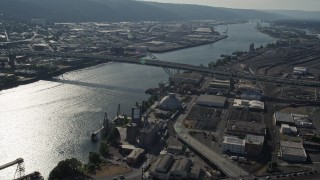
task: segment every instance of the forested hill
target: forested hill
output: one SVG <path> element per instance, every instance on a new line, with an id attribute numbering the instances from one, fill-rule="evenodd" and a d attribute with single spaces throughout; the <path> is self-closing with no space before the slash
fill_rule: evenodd
<path id="1" fill-rule="evenodd" d="M 206 6 L 192 5 L 171 4 L 129 0 L 0 0 L 0 9 L 1 13 L 7 16 L 23 19 L 42 18 L 52 22 L 76 22 L 99 21 L 139 21 L 143 20 L 158 21 L 189 20 L 231 20 L 264 19 L 280 19 L 284 16 L 271 13 L 253 10 L 243 10 L 224 8 L 219 8 Z"/>

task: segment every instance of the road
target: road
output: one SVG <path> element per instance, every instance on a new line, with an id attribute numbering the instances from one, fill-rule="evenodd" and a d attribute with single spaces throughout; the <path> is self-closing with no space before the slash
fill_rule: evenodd
<path id="1" fill-rule="evenodd" d="M 186 114 L 181 114 L 174 125 L 174 128 L 177 134 L 178 138 L 195 150 L 212 163 L 216 165 L 221 171 L 227 175 L 227 176 L 232 177 L 248 176 L 250 174 L 244 170 L 230 161 L 230 160 L 222 156 L 208 147 L 197 140 L 190 135 L 189 132 L 190 130 L 184 127 L 182 123 L 188 113 L 184 113 Z M 187 109 L 190 110 L 192 105 L 195 100 L 194 98 L 193 101 L 187 105 Z"/>

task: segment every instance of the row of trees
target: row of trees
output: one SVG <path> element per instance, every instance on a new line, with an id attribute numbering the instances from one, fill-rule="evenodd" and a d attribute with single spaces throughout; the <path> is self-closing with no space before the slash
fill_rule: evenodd
<path id="1" fill-rule="evenodd" d="M 232 60 L 234 59 L 238 59 L 236 58 L 238 57 L 234 56 L 223 55 L 221 56 L 225 58 L 219 59 L 217 61 L 213 61 L 208 64 L 208 67 L 212 68 L 216 68 L 216 67 L 225 65 L 226 64 Z"/>

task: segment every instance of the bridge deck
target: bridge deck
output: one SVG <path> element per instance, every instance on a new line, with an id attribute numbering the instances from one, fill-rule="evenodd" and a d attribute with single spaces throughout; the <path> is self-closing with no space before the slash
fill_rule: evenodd
<path id="1" fill-rule="evenodd" d="M 246 79 L 256 81 L 260 81 L 279 84 L 283 84 L 299 86 L 320 87 L 320 81 L 314 81 L 298 79 L 286 78 L 263 75 L 247 74 L 243 72 L 221 71 L 209 68 L 209 67 L 198 66 L 187 64 L 178 63 L 167 61 L 160 61 L 144 59 L 141 59 L 129 57 L 109 56 L 110 55 L 102 56 L 93 55 L 85 54 L 79 54 L 56 52 L 45 52 L 23 51 L 11 51 L 9 52 L 17 55 L 40 56 L 62 57 L 69 58 L 84 58 L 101 60 L 117 62 L 124 63 L 137 64 L 141 65 L 154 66 L 165 68 L 185 70 L 193 71 L 203 73 L 220 75 L 230 77 L 237 79 Z"/>

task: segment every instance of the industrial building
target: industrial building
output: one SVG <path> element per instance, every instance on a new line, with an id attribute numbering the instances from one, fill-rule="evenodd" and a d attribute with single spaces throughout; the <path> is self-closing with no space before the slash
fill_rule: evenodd
<path id="1" fill-rule="evenodd" d="M 197 105 L 202 106 L 213 107 L 224 108 L 226 103 L 227 98 L 222 96 L 208 95 L 200 95 L 197 100 L 196 103 Z"/>
<path id="2" fill-rule="evenodd" d="M 137 135 L 138 133 L 138 129 L 139 131 L 137 124 L 135 123 L 130 123 L 126 125 L 126 138 L 127 142 L 131 144 L 135 144 L 136 142 Z"/>
<path id="3" fill-rule="evenodd" d="M 199 86 L 203 79 L 203 75 L 198 73 L 180 73 L 174 75 L 174 76 L 169 78 L 170 84 L 177 85 L 186 84 L 190 84 L 195 86 Z"/>
<path id="4" fill-rule="evenodd" d="M 173 156 L 168 154 L 166 154 L 164 155 L 159 157 L 152 168 L 151 167 L 150 175 L 155 178 L 162 179 L 169 179 L 169 175 L 168 173 L 171 167 L 174 162 Z"/>
<path id="5" fill-rule="evenodd" d="M 136 148 L 128 155 L 127 159 L 127 163 L 130 164 L 135 164 L 139 162 L 143 156 L 143 154 L 145 151 L 145 150 L 140 148 Z"/>
<path id="6" fill-rule="evenodd" d="M 241 99 L 252 100 L 261 100 L 262 98 L 262 94 L 260 92 L 256 91 L 242 91 L 240 97 Z"/>
<path id="7" fill-rule="evenodd" d="M 228 120 L 232 120 L 243 121 L 249 122 L 264 123 L 264 115 L 259 112 L 251 111 L 247 109 L 241 109 L 231 108 L 230 110 L 229 108 L 229 113 Z"/>
<path id="8" fill-rule="evenodd" d="M 187 159 L 183 158 L 175 161 L 170 171 L 170 179 L 186 179 L 188 178 L 188 174 L 192 165 L 192 163 L 190 159 Z"/>
<path id="9" fill-rule="evenodd" d="M 0 35 L 0 42 L 6 42 L 7 41 L 7 37 L 4 35 Z"/>
<path id="10" fill-rule="evenodd" d="M 295 125 L 294 121 L 291 115 L 291 114 L 288 113 L 276 112 L 275 111 L 273 119 L 274 121 L 274 125 L 279 125 L 279 126 L 284 123 L 285 124 L 291 125 Z"/>
<path id="11" fill-rule="evenodd" d="M 273 120 L 275 125 L 287 124 L 291 126 L 294 126 L 306 128 L 312 128 L 313 126 L 313 124 L 307 115 L 295 114 L 291 113 L 275 112 L 274 115 Z"/>
<path id="12" fill-rule="evenodd" d="M 242 93 L 247 92 L 260 92 L 261 90 L 255 86 L 250 84 L 246 84 L 241 83 L 239 84 L 238 84 L 236 89 L 238 90 L 236 91 Z"/>
<path id="13" fill-rule="evenodd" d="M 245 153 L 250 156 L 256 156 L 260 154 L 263 149 L 264 144 L 264 140 L 265 140 L 264 136 L 257 136 L 248 134 L 245 139 Z"/>
<path id="14" fill-rule="evenodd" d="M 137 102 L 136 101 L 136 105 L 132 107 L 131 114 L 131 122 L 135 123 L 139 126 L 140 126 L 142 117 L 142 110 L 141 105 Z"/>
<path id="15" fill-rule="evenodd" d="M 158 108 L 165 111 L 171 111 L 175 110 L 182 109 L 182 103 L 176 98 L 176 94 L 172 93 L 170 93 L 170 94 L 164 97 L 160 102 Z"/>
<path id="16" fill-rule="evenodd" d="M 156 144 L 158 129 L 158 124 L 152 124 L 148 126 L 147 126 L 142 129 L 141 128 L 139 139 L 139 145 L 144 148 L 150 148 L 155 142 Z"/>
<path id="17" fill-rule="evenodd" d="M 287 124 L 281 124 L 280 133 L 287 134 L 295 134 L 293 135 L 297 134 L 297 128 L 293 126 L 291 126 Z"/>
<path id="18" fill-rule="evenodd" d="M 49 47 L 45 44 L 35 44 L 32 46 L 35 51 L 42 51 L 48 48 Z"/>
<path id="19" fill-rule="evenodd" d="M 230 80 L 226 80 L 212 79 L 209 85 L 210 88 L 217 88 L 230 89 Z"/>
<path id="20" fill-rule="evenodd" d="M 293 74 L 298 75 L 306 75 L 308 72 L 308 68 L 306 67 L 294 67 L 293 70 Z"/>
<path id="21" fill-rule="evenodd" d="M 222 110 L 213 108 L 194 105 L 191 109 L 186 118 L 184 122 L 184 124 L 188 127 L 196 129 L 212 131 L 215 131 L 219 122 L 220 118 L 219 116 L 222 114 Z"/>
<path id="22" fill-rule="evenodd" d="M 167 152 L 175 155 L 178 155 L 183 153 L 183 149 L 182 146 L 168 146 L 166 149 Z"/>
<path id="23" fill-rule="evenodd" d="M 266 125 L 263 123 L 247 122 L 243 121 L 229 120 L 226 128 L 225 133 L 232 135 L 239 136 L 245 136 L 248 134 L 260 136 L 265 136 L 266 134 Z"/>
<path id="24" fill-rule="evenodd" d="M 186 158 L 184 158 L 174 159 L 177 158 L 169 154 L 165 154 L 160 156 L 159 156 L 155 163 L 151 166 L 150 171 L 150 175 L 151 175 L 153 179 L 188 179 L 192 176 L 193 177 L 200 177 L 201 170 L 201 166 L 200 168 L 195 167 L 194 171 L 191 170 L 192 165 L 193 165 L 191 160 Z"/>
<path id="25" fill-rule="evenodd" d="M 228 152 L 228 151 L 233 153 L 244 154 L 245 152 L 245 140 L 235 136 L 224 136 L 224 139 L 222 143 L 222 151 L 224 152 Z"/>
<path id="26" fill-rule="evenodd" d="M 281 140 L 280 143 L 280 156 L 283 160 L 295 162 L 305 162 L 307 159 L 307 155 L 304 148 L 303 149 L 302 143 L 286 141 Z"/>
<path id="27" fill-rule="evenodd" d="M 256 110 L 264 111 L 265 107 L 264 102 L 263 102 L 256 100 L 250 100 L 252 101 L 248 100 L 238 99 L 234 99 L 233 106 L 233 108 L 245 109 L 249 109 Z"/>

